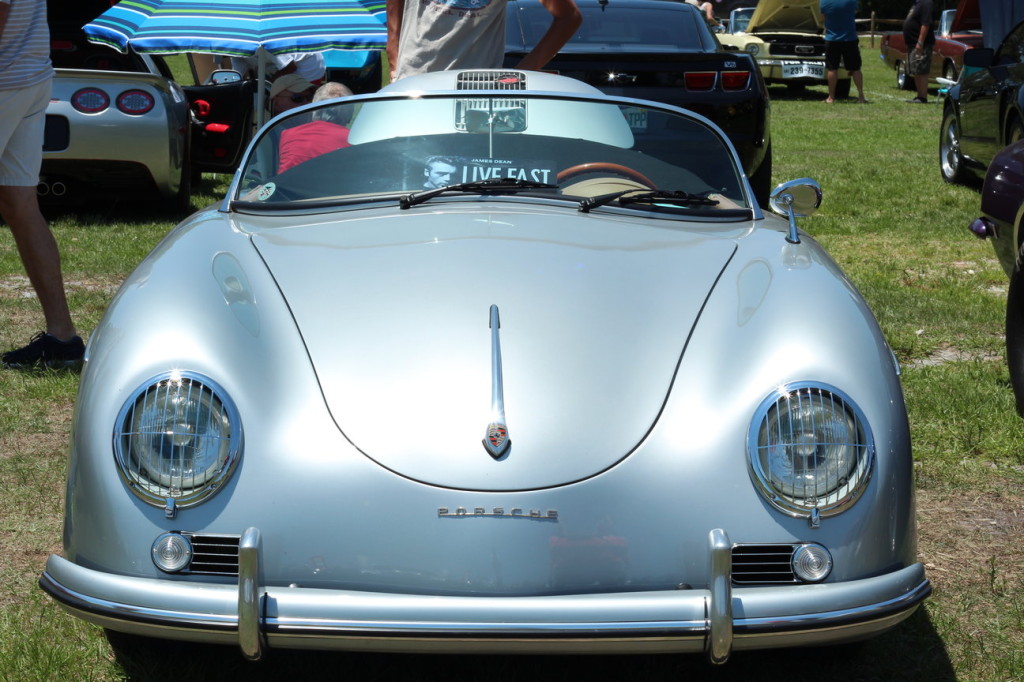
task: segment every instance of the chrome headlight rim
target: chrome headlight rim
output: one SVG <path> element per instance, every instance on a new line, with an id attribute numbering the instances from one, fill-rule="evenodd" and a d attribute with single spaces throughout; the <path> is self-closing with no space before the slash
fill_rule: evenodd
<path id="1" fill-rule="evenodd" d="M 822 382 L 802 381 L 788 383 L 775 390 L 760 403 L 751 421 L 748 439 L 748 462 L 751 479 L 762 496 L 776 509 L 795 518 L 824 518 L 839 514 L 853 506 L 862 496 L 873 474 L 875 455 L 875 444 L 871 428 L 862 410 L 846 393 L 834 386 Z M 776 477 L 765 465 L 761 455 L 770 446 L 763 443 L 761 437 L 770 415 L 795 396 L 824 401 L 818 405 L 844 413 L 851 422 L 851 428 L 855 433 L 855 441 L 842 444 L 834 443 L 830 445 L 845 445 L 853 449 L 853 460 L 846 472 L 837 477 L 834 484 L 821 494 L 801 497 L 787 492 L 773 482 Z"/>
<path id="2" fill-rule="evenodd" d="M 116 466 L 123 482 L 134 495 L 144 502 L 156 507 L 186 508 L 195 506 L 209 499 L 222 489 L 231 478 L 241 458 L 243 434 L 240 416 L 235 404 L 223 387 L 211 378 L 201 373 L 187 370 L 174 370 L 160 373 L 141 383 L 124 403 L 119 411 L 113 430 L 113 452 Z M 221 410 L 227 425 L 222 425 L 223 441 L 220 445 L 221 454 L 203 470 L 199 482 L 191 486 L 167 484 L 150 475 L 144 464 L 131 449 L 131 425 L 140 402 L 164 387 L 187 385 L 195 391 L 195 398 L 203 401 L 205 409 Z M 175 439 L 176 433 L 165 434 Z"/>

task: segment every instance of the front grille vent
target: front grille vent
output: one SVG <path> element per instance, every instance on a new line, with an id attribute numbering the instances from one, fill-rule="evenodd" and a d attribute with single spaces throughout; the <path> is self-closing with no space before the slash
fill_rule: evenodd
<path id="1" fill-rule="evenodd" d="M 527 89 L 526 74 L 518 71 L 495 71 L 471 71 L 458 73 L 456 90 L 497 90 L 522 91 Z"/>
<path id="2" fill-rule="evenodd" d="M 183 532 L 182 534 L 191 542 L 193 555 L 187 572 L 193 574 L 208 575 L 237 576 L 239 571 L 239 535 L 220 535 Z"/>
<path id="3" fill-rule="evenodd" d="M 774 37 L 764 37 L 771 45 L 771 57 L 823 57 L 825 53 L 825 42 L 821 37 L 803 36 L 797 38 L 785 36 Z"/>
<path id="4" fill-rule="evenodd" d="M 800 582 L 794 575 L 791 560 L 797 546 L 788 544 L 743 544 L 732 547 L 732 583 L 739 585 L 759 585 L 792 584 Z"/>

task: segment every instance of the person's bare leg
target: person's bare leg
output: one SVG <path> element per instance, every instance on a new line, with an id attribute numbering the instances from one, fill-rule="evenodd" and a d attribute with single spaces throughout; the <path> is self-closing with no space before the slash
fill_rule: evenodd
<path id="1" fill-rule="evenodd" d="M 863 80 L 863 76 L 862 72 L 858 70 L 851 73 L 851 77 L 858 91 L 858 101 L 866 104 L 867 100 L 864 93 Z"/>
<path id="2" fill-rule="evenodd" d="M 837 86 L 837 71 L 833 70 L 827 70 L 826 77 L 828 88 L 828 96 L 825 103 L 834 103 Z"/>
<path id="3" fill-rule="evenodd" d="M 917 97 L 922 100 L 927 100 L 928 92 L 927 93 L 928 75 L 914 75 L 917 93 Z"/>
<path id="4" fill-rule="evenodd" d="M 39 209 L 35 187 L 0 186 L 0 213 L 10 229 L 27 275 L 39 299 L 43 311 L 47 333 L 61 340 L 67 340 L 76 335 L 66 299 L 61 269 L 60 255 L 55 239 Z"/>

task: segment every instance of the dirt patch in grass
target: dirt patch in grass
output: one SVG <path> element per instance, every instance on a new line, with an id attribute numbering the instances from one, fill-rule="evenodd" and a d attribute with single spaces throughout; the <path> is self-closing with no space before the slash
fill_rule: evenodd
<path id="1" fill-rule="evenodd" d="M 1024 584 L 1024 493 L 1009 482 L 1005 489 L 980 494 L 976 491 L 918 490 L 917 499 L 920 556 L 937 588 L 962 591 L 973 585 L 985 584 L 985 590 L 991 589 L 992 580 L 1002 580 L 1019 588 Z"/>

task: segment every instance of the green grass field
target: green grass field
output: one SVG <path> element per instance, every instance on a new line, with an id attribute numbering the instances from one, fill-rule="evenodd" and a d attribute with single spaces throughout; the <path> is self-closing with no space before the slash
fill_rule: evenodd
<path id="1" fill-rule="evenodd" d="M 572 680 L 585 676 L 639 679 L 789 680 L 807 675 L 829 680 L 1024 680 L 1024 421 L 1016 417 L 1001 345 L 1007 281 L 987 243 L 974 239 L 965 227 L 978 213 L 978 190 L 943 184 L 936 164 L 940 106 L 904 104 L 910 94 L 895 90 L 895 77 L 864 42 L 865 78 L 869 104 L 824 104 L 825 88 L 816 87 L 791 97 L 784 88 L 772 88 L 775 182 L 806 176 L 819 180 L 825 194 L 821 212 L 801 224 L 828 249 L 867 298 L 901 363 L 914 441 L 921 558 L 936 589 L 924 608 L 892 632 L 855 647 L 738 654 L 723 668 L 711 668 L 699 657 L 528 657 L 349 655 L 276 651 L 258 666 L 243 662 L 235 649 L 158 644 L 130 657 L 115 655 L 100 629 L 67 616 L 36 588 L 36 581 L 48 554 L 60 550 L 67 438 L 77 381 L 76 374 L 0 372 L 0 680 L 262 680 L 319 678 L 449 680 L 466 678 Z M 62 248 L 70 303 L 82 331 L 92 330 L 122 279 L 175 223 L 176 217 L 127 203 L 88 210 L 47 212 Z M 21 345 L 42 323 L 8 233 L 0 236 L 0 348 Z M 224 178 L 206 177 L 193 203 L 198 209 L 224 192 Z"/>

